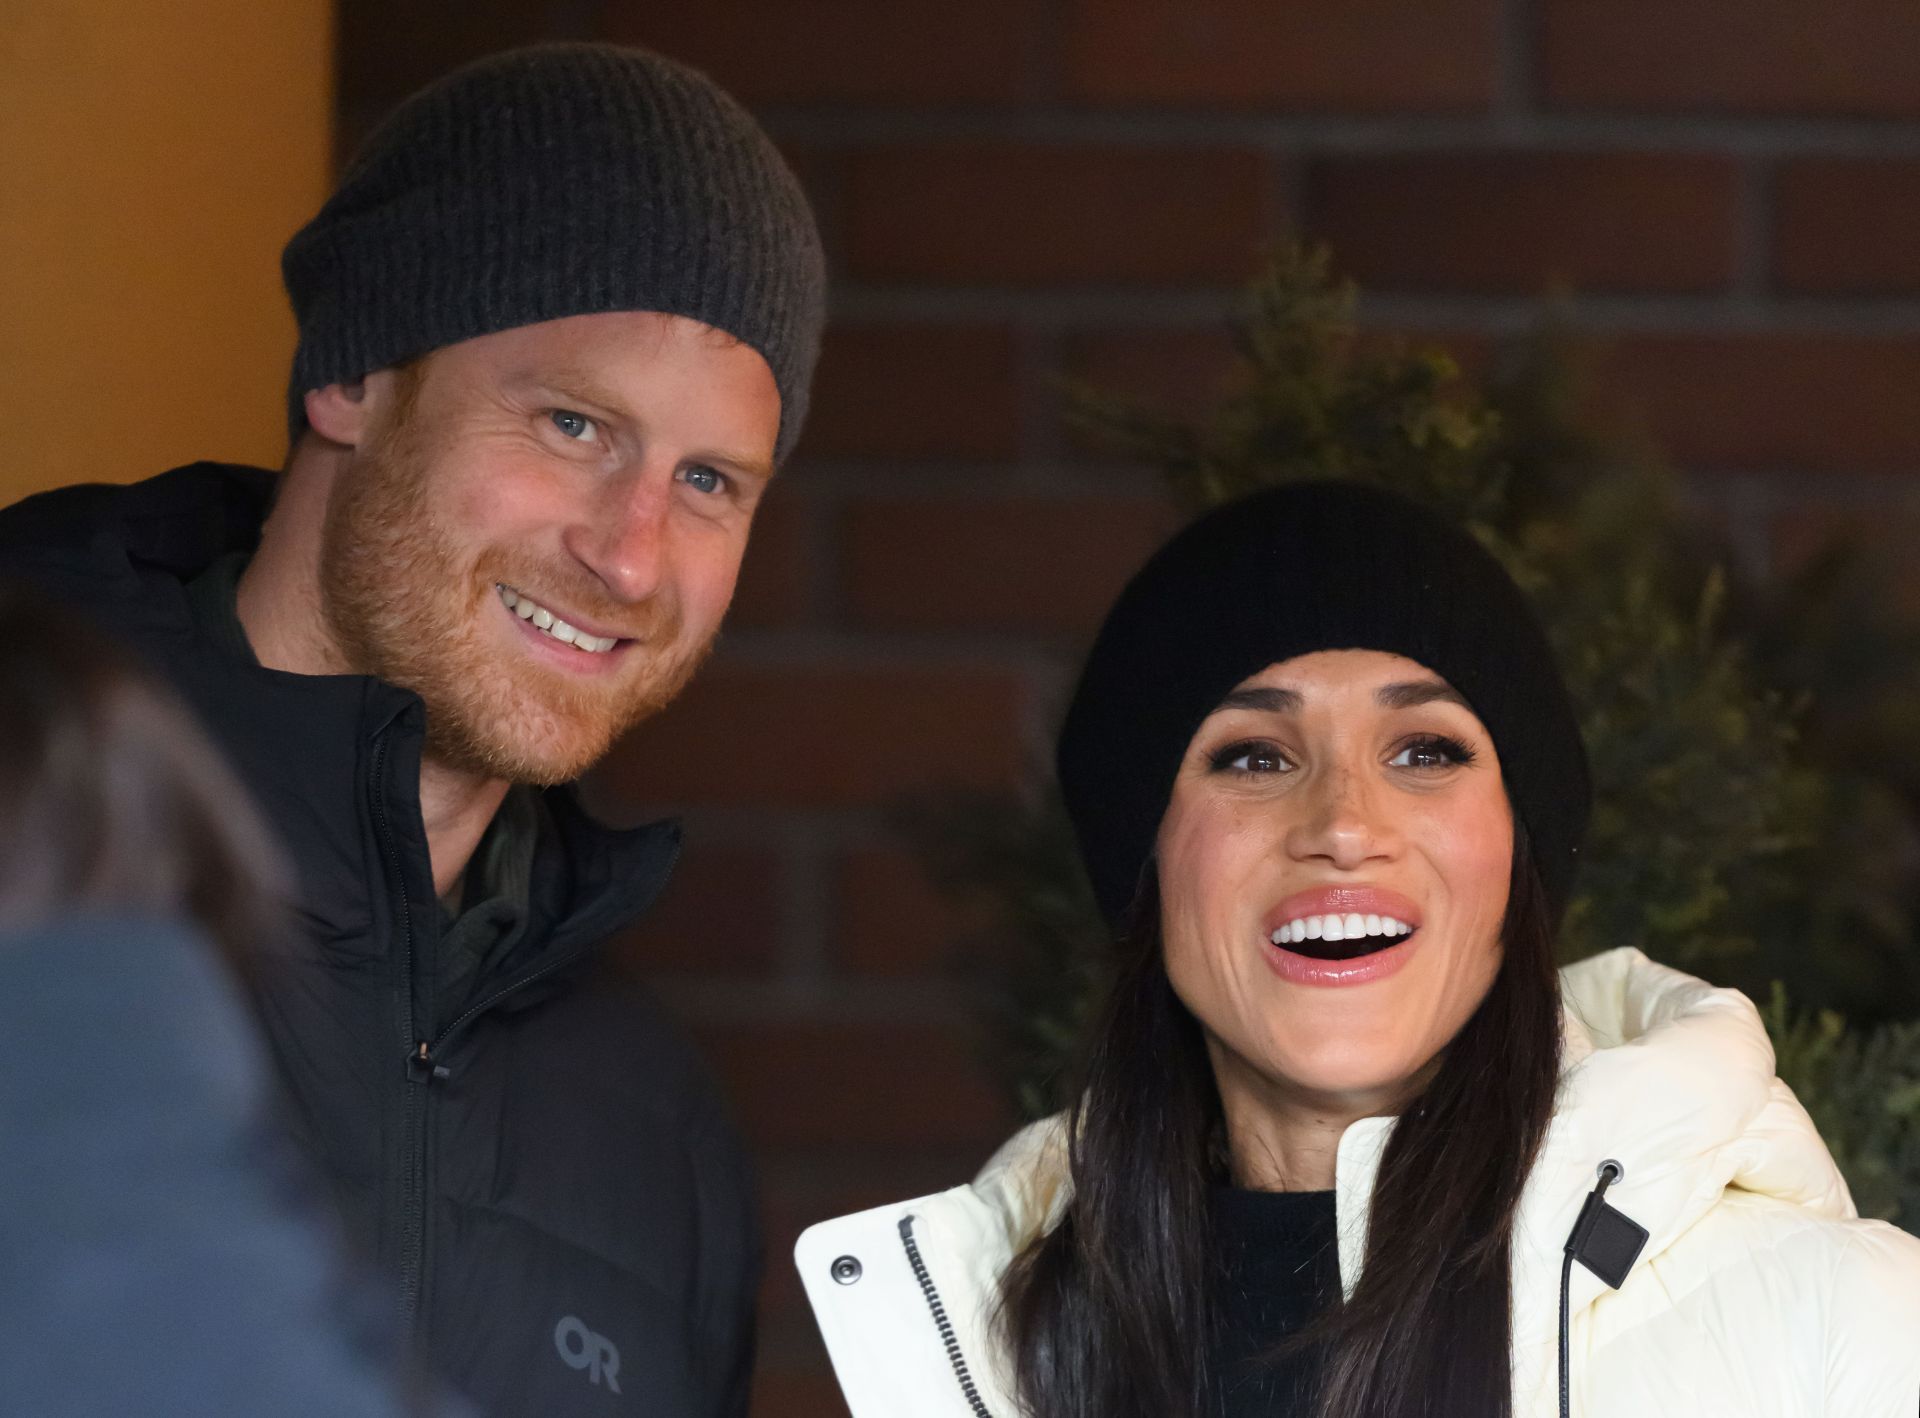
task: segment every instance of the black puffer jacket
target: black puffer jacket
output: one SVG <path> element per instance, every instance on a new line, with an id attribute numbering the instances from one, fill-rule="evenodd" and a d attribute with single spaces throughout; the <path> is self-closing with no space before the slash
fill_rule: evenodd
<path id="1" fill-rule="evenodd" d="M 417 696 L 369 678 L 298 676 L 249 665 L 198 632 L 183 584 L 220 556 L 255 545 L 273 482 L 260 471 L 199 463 L 132 486 L 63 488 L 0 511 L 0 574 L 27 578 L 120 634 L 186 696 L 267 811 L 297 867 L 306 938 L 274 949 L 264 971 L 263 1023 L 293 1099 L 293 1130 L 335 1182 L 348 1220 L 397 1280 L 406 1310 L 435 1367 L 488 1414 L 731 1418 L 746 1411 L 759 1250 L 747 1164 L 709 1076 L 682 1038 L 636 985 L 595 968 L 596 947 L 643 912 L 663 885 L 679 846 L 673 824 L 614 833 L 589 820 L 568 789 L 550 791 L 533 863 L 527 925 L 513 946 L 453 1000 L 435 997 L 452 964 L 439 958 L 441 925 L 417 791 L 425 712 Z"/>

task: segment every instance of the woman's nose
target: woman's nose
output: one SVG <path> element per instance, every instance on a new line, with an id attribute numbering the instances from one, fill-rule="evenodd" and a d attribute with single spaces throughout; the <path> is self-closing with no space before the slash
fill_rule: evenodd
<path id="1" fill-rule="evenodd" d="M 1359 772 L 1345 768 L 1327 771 L 1305 785 L 1306 793 L 1294 796 L 1294 806 L 1301 811 L 1286 831 L 1286 851 L 1297 860 L 1319 859 L 1345 871 L 1391 855 L 1392 826 L 1381 818 L 1386 806 Z"/>

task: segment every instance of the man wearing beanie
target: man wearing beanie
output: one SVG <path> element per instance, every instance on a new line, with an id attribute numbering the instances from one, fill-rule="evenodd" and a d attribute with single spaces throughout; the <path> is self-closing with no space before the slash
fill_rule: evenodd
<path id="1" fill-rule="evenodd" d="M 260 941 L 259 998 L 298 1136 L 330 1177 L 352 1230 L 395 1282 L 406 1325 L 434 1368 L 486 1413 L 697 1418 L 746 1413 L 759 1244 L 745 1159 L 704 1067 L 635 987 L 596 970 L 598 947 L 648 909 L 679 850 L 673 824 L 612 832 L 585 814 L 570 785 L 613 741 L 674 697 L 711 645 L 730 597 L 756 505 L 800 431 L 823 316 L 824 276 L 817 234 L 796 180 L 751 118 L 703 76 L 641 50 L 568 44 L 496 54 L 416 94 L 375 133 L 322 210 L 287 246 L 282 267 L 300 327 L 287 407 L 292 446 L 279 474 L 202 462 L 131 486 L 63 488 L 0 512 L 0 572 L 29 578 L 124 636 L 189 697 L 269 814 L 298 869 L 297 939 Z"/>

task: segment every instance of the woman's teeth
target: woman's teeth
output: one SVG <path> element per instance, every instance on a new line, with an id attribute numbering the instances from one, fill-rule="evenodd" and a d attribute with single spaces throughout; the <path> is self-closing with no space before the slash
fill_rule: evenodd
<path id="1" fill-rule="evenodd" d="M 619 642 L 613 637 L 598 637 L 579 631 L 530 599 L 505 585 L 498 585 L 497 589 L 504 604 L 522 618 L 550 637 L 588 653 L 607 653 Z"/>
<path id="2" fill-rule="evenodd" d="M 1291 921 L 1272 933 L 1270 940 L 1273 945 L 1285 945 L 1310 940 L 1343 941 L 1372 936 L 1403 937 L 1412 934 L 1414 927 L 1395 918 L 1349 913 L 1311 916 Z"/>

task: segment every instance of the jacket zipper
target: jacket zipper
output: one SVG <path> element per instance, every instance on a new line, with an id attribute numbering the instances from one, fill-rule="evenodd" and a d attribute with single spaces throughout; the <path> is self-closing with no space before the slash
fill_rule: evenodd
<path id="1" fill-rule="evenodd" d="M 913 1234 L 914 1216 L 908 1215 L 901 1218 L 898 1229 L 910 1265 L 926 1300 L 955 1376 L 975 1418 L 991 1418 L 991 1414 L 980 1397 L 950 1318 L 934 1284 Z"/>
<path id="2" fill-rule="evenodd" d="M 402 981 L 403 1007 L 402 1035 L 406 1042 L 406 1071 L 409 1082 L 404 1094 L 402 1140 L 407 1165 L 402 1202 L 400 1281 L 404 1321 L 409 1334 L 417 1336 L 425 1258 L 426 1091 L 417 1085 L 430 1080 L 432 1072 L 419 1066 L 429 1060 L 426 1043 L 414 1043 L 417 1031 L 413 1016 L 414 942 L 406 883 L 392 835 L 385 802 L 388 738 L 384 732 L 375 745 L 373 768 L 375 828 L 398 899 L 404 966 Z"/>
<path id="3" fill-rule="evenodd" d="M 417 1073 L 424 1073 L 424 1080 L 446 1076 L 448 1070 L 438 1062 L 444 1051 L 472 1022 L 515 993 L 537 982 L 548 975 L 572 965 L 593 951 L 598 941 L 591 938 L 588 943 L 541 965 L 524 975 L 510 982 L 462 1012 L 430 1043 L 420 1042 L 411 1065 Z M 663 870 L 663 875 L 670 874 L 680 852 L 680 846 L 676 842 Z"/>

